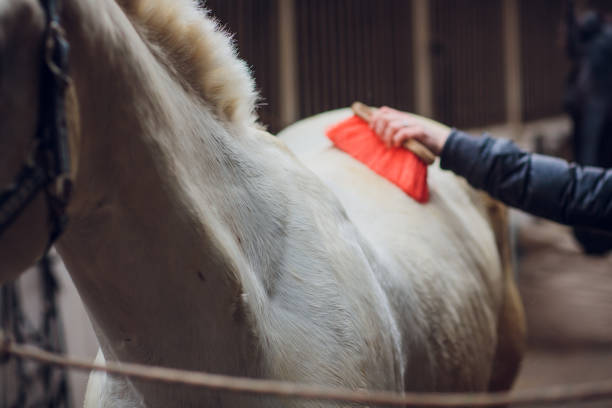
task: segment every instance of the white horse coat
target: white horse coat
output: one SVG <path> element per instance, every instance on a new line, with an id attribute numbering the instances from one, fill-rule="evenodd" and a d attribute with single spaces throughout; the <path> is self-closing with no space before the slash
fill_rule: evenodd
<path id="1" fill-rule="evenodd" d="M 478 390 L 510 386 L 518 364 L 522 339 L 520 306 L 507 295 L 515 288 L 503 269 L 485 204 L 463 181 L 433 166 L 428 177 L 432 201 L 422 206 L 348 156 L 330 147 L 322 128 L 346 116 L 346 111 L 334 112 L 297 124 L 282 135 L 283 142 L 258 129 L 254 122 L 254 86 L 243 64 L 236 58 L 226 36 L 188 0 L 65 0 L 63 18 L 71 46 L 72 110 L 71 146 L 76 165 L 74 196 L 69 207 L 70 223 L 57 245 L 92 320 L 103 354 L 108 359 L 235 375 L 368 389 L 449 391 Z M 343 404 L 246 396 L 113 378 L 98 373 L 91 378 L 85 407 L 290 407 L 339 406 Z M 35 40 L 43 30 L 40 7 L 32 0 L 16 0 L 0 10 L 0 17 L 31 19 L 24 23 L 1 26 L 7 39 L 24 29 Z M 43 219 L 44 200 L 39 199 L 9 232 L 24 243 L 31 232 L 31 212 Z M 16 68 L 3 71 L 6 81 L 36 96 L 32 74 Z M 7 145 L 32 138 L 28 131 L 7 133 Z M 35 124 L 36 105 L 24 103 L 19 113 Z M 0 104 L 0 130 L 13 123 Z M 36 45 L 19 53 L 36 61 Z M 11 166 L 0 163 L 1 177 L 15 172 Z M 23 250 L 16 264 L 33 255 Z M 29 13 L 12 13 L 19 5 Z"/>
<path id="2" fill-rule="evenodd" d="M 369 257 L 376 283 L 382 290 L 381 296 L 388 305 L 393 327 L 397 328 L 395 343 L 400 351 L 402 381 L 408 389 L 445 389 L 453 384 L 469 389 L 486 387 L 497 342 L 496 333 L 497 319 L 503 298 L 504 282 L 499 255 L 482 195 L 477 193 L 463 181 L 449 172 L 440 170 L 437 163 L 429 167 L 428 177 L 431 199 L 427 204 L 419 204 L 388 181 L 377 175 L 361 163 L 335 148 L 325 135 L 326 128 L 352 115 L 348 108 L 315 116 L 287 128 L 279 136 L 300 159 L 334 194 L 346 210 L 348 219 L 353 223 Z M 355 284 L 362 285 L 361 279 L 350 279 Z M 440 372 L 447 372 L 448 376 L 440 376 Z"/>
<path id="3" fill-rule="evenodd" d="M 275 146 L 279 143 L 270 139 L 272 154 L 266 162 L 277 175 L 265 183 L 279 187 L 271 201 L 290 217 L 282 228 L 285 239 L 266 242 L 272 246 L 281 246 L 281 259 L 264 259 L 268 264 L 263 282 L 267 307 L 248 312 L 258 333 L 260 355 L 266 376 L 302 382 L 372 389 L 445 391 L 470 390 L 487 390 L 491 382 L 495 354 L 499 345 L 498 332 L 506 288 L 498 250 L 482 196 L 470 188 L 464 181 L 434 165 L 429 168 L 430 203 L 419 204 L 393 185 L 334 147 L 324 134 L 326 127 L 351 115 L 347 109 L 327 113 L 299 122 L 283 131 L 279 137 L 298 158 Z M 106 400 L 90 389 L 87 408 Z M 278 406 L 311 406 L 307 402 L 291 401 Z M 267 229 L 266 220 L 262 220 L 252 239 Z M 263 406 L 276 406 L 275 400 L 263 398 Z M 106 392 L 98 383 L 90 382 L 92 389 Z"/>

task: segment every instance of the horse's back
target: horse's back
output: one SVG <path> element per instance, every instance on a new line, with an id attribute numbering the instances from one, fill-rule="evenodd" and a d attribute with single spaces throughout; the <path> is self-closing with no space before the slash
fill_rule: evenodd
<path id="1" fill-rule="evenodd" d="M 406 371 L 406 387 L 411 389 L 468 390 L 488 388 L 494 356 L 498 347 L 498 318 L 503 309 L 506 296 L 506 282 L 485 202 L 462 180 L 434 165 L 429 167 L 428 178 L 430 201 L 426 204 L 419 204 L 389 182 L 346 154 L 334 148 L 325 135 L 325 128 L 351 115 L 347 109 L 325 113 L 302 121 L 288 128 L 279 135 L 293 152 L 333 191 L 358 229 L 382 262 L 378 278 L 388 298 L 401 333 Z"/>

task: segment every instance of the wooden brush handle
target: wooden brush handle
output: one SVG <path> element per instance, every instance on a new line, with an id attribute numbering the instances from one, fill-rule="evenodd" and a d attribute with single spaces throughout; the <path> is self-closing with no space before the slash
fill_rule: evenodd
<path id="1" fill-rule="evenodd" d="M 405 141 L 402 146 L 415 154 L 428 165 L 432 164 L 435 160 L 436 156 L 424 145 L 418 141 L 414 139 L 410 139 Z M 355 115 L 368 122 L 369 122 L 371 117 L 373 113 L 373 109 L 366 105 L 360 102 L 355 102 L 350 106 Z"/>

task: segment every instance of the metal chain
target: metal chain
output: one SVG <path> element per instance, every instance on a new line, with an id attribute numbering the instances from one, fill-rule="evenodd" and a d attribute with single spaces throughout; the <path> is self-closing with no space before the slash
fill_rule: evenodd
<path id="1" fill-rule="evenodd" d="M 63 352 L 65 349 L 63 329 L 57 305 L 57 297 L 58 285 L 52 267 L 52 258 L 46 254 L 38 264 L 38 276 L 41 288 L 42 306 L 40 324 L 37 328 L 24 312 L 17 282 L 12 282 L 3 286 L 0 291 L 0 322 L 6 337 L 5 341 L 13 341 L 33 344 L 49 352 Z M 53 369 L 49 365 L 28 363 L 18 356 L 10 359 L 8 355 L 0 355 L 0 381 L 3 390 L 0 401 L 2 408 L 23 407 L 39 408 L 56 407 L 70 408 L 70 393 L 65 369 Z"/>

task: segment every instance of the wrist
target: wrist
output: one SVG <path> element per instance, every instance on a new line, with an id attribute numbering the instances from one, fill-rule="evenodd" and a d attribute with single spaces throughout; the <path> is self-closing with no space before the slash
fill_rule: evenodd
<path id="1" fill-rule="evenodd" d="M 423 142 L 436 156 L 440 156 L 446 142 L 451 132 L 450 130 L 446 129 L 440 129 L 435 131 L 426 133 Z"/>

